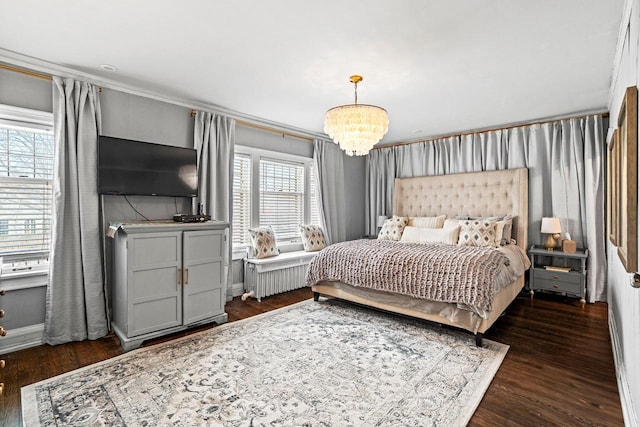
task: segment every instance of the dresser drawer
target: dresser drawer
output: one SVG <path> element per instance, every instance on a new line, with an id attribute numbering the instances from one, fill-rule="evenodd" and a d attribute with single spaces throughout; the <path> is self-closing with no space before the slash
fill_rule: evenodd
<path id="1" fill-rule="evenodd" d="M 554 271 L 537 268 L 534 271 L 534 277 L 536 281 L 540 280 L 559 281 L 576 284 L 581 284 L 582 275 L 577 272 L 564 272 Z"/>

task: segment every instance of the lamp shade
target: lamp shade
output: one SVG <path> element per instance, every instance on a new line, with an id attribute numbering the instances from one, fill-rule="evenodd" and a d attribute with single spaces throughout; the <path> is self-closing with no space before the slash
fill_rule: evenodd
<path id="1" fill-rule="evenodd" d="M 560 219 L 556 217 L 548 217 L 542 218 L 541 229 L 541 233 L 558 234 L 562 232 L 561 228 Z"/>

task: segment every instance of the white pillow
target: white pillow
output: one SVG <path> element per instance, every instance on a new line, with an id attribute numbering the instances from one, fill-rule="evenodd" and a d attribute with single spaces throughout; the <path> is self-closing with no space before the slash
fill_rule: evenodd
<path id="1" fill-rule="evenodd" d="M 424 228 L 443 228 L 444 223 L 446 219 L 446 215 L 439 215 L 441 216 L 429 217 L 409 217 L 408 227 L 409 226 Z"/>
<path id="2" fill-rule="evenodd" d="M 460 224 L 459 219 L 455 218 L 448 218 L 444 221 L 443 228 L 448 229 L 454 228 L 460 226 Z"/>
<path id="3" fill-rule="evenodd" d="M 424 228 L 412 226 L 406 226 L 400 240 L 400 241 L 407 243 L 442 243 L 452 245 L 456 245 L 458 241 L 458 237 L 460 229 L 460 226 L 447 229 L 441 228 Z"/>
<path id="4" fill-rule="evenodd" d="M 495 227 L 495 240 L 494 247 L 498 248 L 498 247 L 502 246 L 503 236 L 504 229 L 506 225 L 506 221 L 502 220 L 496 222 Z"/>

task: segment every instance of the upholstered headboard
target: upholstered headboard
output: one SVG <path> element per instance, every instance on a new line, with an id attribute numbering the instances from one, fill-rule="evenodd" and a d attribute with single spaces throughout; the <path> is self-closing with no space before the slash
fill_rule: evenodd
<path id="1" fill-rule="evenodd" d="M 528 170 L 524 168 L 495 171 L 467 173 L 408 178 L 396 178 L 395 183 L 393 214 L 404 216 L 433 216 L 445 214 L 450 218 L 458 215 L 481 216 L 495 216 L 511 214 L 515 217 L 512 236 L 521 248 L 527 250 L 528 210 Z"/>

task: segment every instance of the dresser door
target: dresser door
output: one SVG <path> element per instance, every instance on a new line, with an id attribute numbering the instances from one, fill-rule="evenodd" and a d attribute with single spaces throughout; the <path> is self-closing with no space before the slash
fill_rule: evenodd
<path id="1" fill-rule="evenodd" d="M 224 284 L 225 254 L 225 230 L 208 230 L 204 231 L 184 231 L 183 250 L 184 283 L 183 292 L 184 303 L 183 321 L 185 325 L 224 313 L 224 298 L 226 291 Z"/>
<path id="2" fill-rule="evenodd" d="M 181 274 L 182 232 L 143 233 L 130 235 L 128 241 L 127 255 L 128 259 L 128 336 L 131 337 L 164 329 L 182 324 L 182 279 Z"/>

